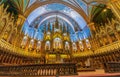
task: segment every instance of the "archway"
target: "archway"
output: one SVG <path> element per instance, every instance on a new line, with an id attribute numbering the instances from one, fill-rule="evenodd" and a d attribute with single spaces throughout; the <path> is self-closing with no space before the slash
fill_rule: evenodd
<path id="1" fill-rule="evenodd" d="M 82 9 L 81 7 L 78 8 L 69 3 L 66 2 L 61 0 L 49 0 L 47 1 L 42 1 L 44 2 L 36 1 L 36 2 L 31 5 L 33 6 L 30 6 L 30 7 L 26 9 L 26 11 L 24 15 L 26 16 L 24 17 L 28 17 L 29 14 L 34 10 L 39 7 L 43 5 L 55 3 L 58 3 L 63 4 L 73 9 L 81 15 L 88 24 L 90 22 L 89 18 L 86 14 Z"/>

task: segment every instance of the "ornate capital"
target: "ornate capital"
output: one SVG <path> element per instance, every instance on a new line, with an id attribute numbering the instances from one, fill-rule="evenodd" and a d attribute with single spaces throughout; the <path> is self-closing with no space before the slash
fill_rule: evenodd
<path id="1" fill-rule="evenodd" d="M 19 30 L 17 31 L 23 31 L 21 30 L 24 23 L 26 19 L 26 17 L 22 15 L 18 15 L 18 18 L 16 23 L 18 27 Z"/>
<path id="2" fill-rule="evenodd" d="M 115 2 L 120 0 L 110 0 L 110 2 Z"/>
<path id="3" fill-rule="evenodd" d="M 94 22 L 89 22 L 91 23 L 88 23 L 89 28 L 94 31 L 95 31 L 95 29 Z"/>
<path id="4" fill-rule="evenodd" d="M 110 3 L 109 1 L 108 5 L 111 9 L 118 19 L 120 19 L 120 13 L 119 15 L 120 11 L 119 13 L 120 7 L 120 0 L 110 0 Z"/>

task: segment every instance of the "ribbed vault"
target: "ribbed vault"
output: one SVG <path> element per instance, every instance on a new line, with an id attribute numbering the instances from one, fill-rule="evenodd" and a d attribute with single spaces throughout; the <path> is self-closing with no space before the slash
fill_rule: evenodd
<path id="1" fill-rule="evenodd" d="M 82 9 L 80 6 L 79 8 L 74 6 L 67 2 L 60 0 L 50 0 L 46 1 L 42 1 L 44 2 L 38 1 L 37 1 L 31 5 L 31 6 L 27 8 L 25 14 L 24 14 L 27 18 L 29 14 L 34 10 L 39 7 L 47 4 L 58 3 L 63 4 L 73 9 L 77 12 L 83 17 L 86 22 L 89 22 L 89 18 L 86 14 Z"/>
<path id="2" fill-rule="evenodd" d="M 79 30 L 80 32 L 81 29 L 78 24 L 74 19 L 62 12 L 58 11 L 50 11 L 52 12 L 48 12 L 39 16 L 29 25 L 34 26 L 37 28 L 45 21 L 52 17 L 53 17 L 57 16 L 58 18 L 58 16 L 65 21 L 71 25 L 71 27 L 77 31 Z M 37 24 L 37 26 L 35 25 Z M 42 17 L 41 18 L 41 16 L 42 16 Z M 37 20 L 37 23 L 36 22 Z"/>

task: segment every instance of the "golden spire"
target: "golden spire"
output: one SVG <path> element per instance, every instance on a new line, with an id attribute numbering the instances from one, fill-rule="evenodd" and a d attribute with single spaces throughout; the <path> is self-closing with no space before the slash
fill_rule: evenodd
<path id="1" fill-rule="evenodd" d="M 48 31 L 50 31 L 50 21 L 48 24 Z"/>
<path id="2" fill-rule="evenodd" d="M 63 24 L 63 33 L 66 33 L 67 31 L 65 24 Z"/>
<path id="3" fill-rule="evenodd" d="M 59 28 L 59 24 L 58 17 L 56 15 L 55 27 L 56 28 L 58 29 Z"/>

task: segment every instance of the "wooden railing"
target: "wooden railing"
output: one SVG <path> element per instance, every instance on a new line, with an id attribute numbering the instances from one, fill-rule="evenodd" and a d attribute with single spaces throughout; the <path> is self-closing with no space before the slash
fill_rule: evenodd
<path id="1" fill-rule="evenodd" d="M 16 54 L 27 57 L 33 57 L 40 58 L 41 56 L 42 55 L 34 52 L 29 52 L 19 47 L 17 47 L 9 43 L 2 39 L 0 41 L 0 50 L 5 50 L 3 51 L 11 53 Z"/>
<path id="2" fill-rule="evenodd" d="M 116 50 L 120 49 L 120 41 L 116 41 L 116 42 L 103 46 L 93 51 L 92 50 L 88 50 L 83 52 L 78 52 L 73 54 L 74 57 L 80 57 L 91 56 L 101 54 L 110 52 L 114 52 L 114 50 Z"/>
<path id="3" fill-rule="evenodd" d="M 64 75 L 62 76 L 73 75 L 77 75 L 77 71 L 76 66 L 75 64 L 70 63 L 68 64 L 44 64 L 30 65 L 21 65 L 7 66 L 0 66 L 0 76 L 61 76 Z"/>
<path id="4" fill-rule="evenodd" d="M 115 51 L 113 50 L 117 50 L 120 49 L 120 41 L 117 41 L 113 43 L 99 48 L 98 49 L 93 51 L 91 50 L 82 52 L 78 52 L 73 54 L 73 57 L 82 57 L 95 55 L 104 53 L 113 52 Z M 0 47 L 1 51 L 2 49 L 10 53 L 18 54 L 22 56 L 34 57 L 39 58 L 43 55 L 33 52 L 32 53 L 25 50 L 21 48 L 15 46 L 1 39 L 0 42 Z"/>
<path id="5" fill-rule="evenodd" d="M 120 62 L 107 62 L 109 63 L 104 63 L 104 66 L 105 72 L 110 73 L 119 73 L 120 71 Z"/>

